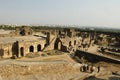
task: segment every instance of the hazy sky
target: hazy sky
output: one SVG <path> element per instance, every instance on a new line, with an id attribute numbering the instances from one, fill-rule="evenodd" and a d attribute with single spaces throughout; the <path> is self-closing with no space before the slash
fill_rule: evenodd
<path id="1" fill-rule="evenodd" d="M 72 25 L 89 26 L 101 26 L 116 27 L 120 27 L 120 0 L 0 0 L 0 24 L 40 24 L 44 25 L 45 24 L 53 24 L 68 25 Z"/>

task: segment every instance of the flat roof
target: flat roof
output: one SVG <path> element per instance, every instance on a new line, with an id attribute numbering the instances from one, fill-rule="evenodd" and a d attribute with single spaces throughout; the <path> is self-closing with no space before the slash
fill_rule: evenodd
<path id="1" fill-rule="evenodd" d="M 8 33 L 15 31 L 13 30 L 6 30 L 0 29 L 0 34 L 10 34 Z"/>
<path id="2" fill-rule="evenodd" d="M 27 41 L 31 41 L 40 40 L 44 40 L 46 39 L 42 37 L 38 37 L 30 35 L 31 36 L 21 36 L 9 37 L 0 37 L 0 43 L 4 44 L 7 43 L 12 43 L 18 41 L 24 41 L 22 40 Z"/>

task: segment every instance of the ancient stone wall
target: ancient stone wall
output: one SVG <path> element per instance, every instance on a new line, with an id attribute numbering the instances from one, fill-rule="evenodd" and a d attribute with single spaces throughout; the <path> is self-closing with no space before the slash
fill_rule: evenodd
<path id="1" fill-rule="evenodd" d="M 0 44 L 0 56 L 3 58 L 7 58 L 12 57 L 13 51 L 13 44 L 15 43 L 7 43 L 5 44 Z"/>
<path id="2" fill-rule="evenodd" d="M 79 47 L 78 46 L 82 45 L 79 43 L 81 43 L 80 39 L 76 37 L 70 38 L 66 37 L 68 38 L 60 38 L 56 39 L 55 46 L 54 44 L 55 48 L 56 49 L 64 51 L 70 51 L 68 52 L 73 51 L 77 51 L 75 50 Z"/>
<path id="3" fill-rule="evenodd" d="M 20 34 L 24 36 L 25 35 L 32 35 L 33 33 L 33 31 L 30 27 L 26 26 L 22 26 L 22 28 L 20 30 Z M 19 31 L 18 30 L 18 32 L 19 32 Z"/>
<path id="4" fill-rule="evenodd" d="M 46 42 L 46 40 L 37 40 L 35 41 L 24 41 L 18 42 L 18 55 L 17 56 L 19 57 L 24 56 L 29 53 L 34 53 L 42 51 L 45 46 Z"/>

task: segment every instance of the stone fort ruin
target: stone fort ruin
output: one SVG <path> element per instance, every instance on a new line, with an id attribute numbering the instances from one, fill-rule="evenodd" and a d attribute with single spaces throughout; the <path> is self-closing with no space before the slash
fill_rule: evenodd
<path id="1" fill-rule="evenodd" d="M 16 28 L 16 30 L 12 31 L 7 31 L 1 30 L 0 37 L 0 57 L 2 58 L 6 58 L 14 56 L 19 57 L 25 56 L 26 54 L 30 53 L 32 54 L 41 52 L 51 50 L 58 50 L 66 52 L 73 53 L 77 50 L 80 49 L 84 49 L 86 51 L 91 46 L 98 45 L 102 48 L 115 51 L 109 46 L 111 45 L 115 45 L 116 43 L 120 43 L 120 39 L 116 36 L 113 35 L 115 34 L 99 33 L 101 32 L 96 33 L 95 31 L 90 32 L 82 31 L 76 31 L 74 28 L 58 30 L 57 29 L 51 30 L 45 30 L 38 32 L 33 31 L 30 27 L 26 26 L 22 26 L 21 28 Z M 120 50 L 119 48 L 114 50 L 117 52 L 120 52 Z"/>
<path id="2" fill-rule="evenodd" d="M 74 29 L 62 30 L 64 31 L 55 30 L 54 32 L 52 31 L 45 31 L 44 35 L 42 32 L 37 32 L 39 33 L 34 32 L 30 27 L 26 26 L 22 26 L 20 29 L 16 28 L 16 30 L 12 32 L 10 32 L 4 31 L 3 35 L 1 32 L 0 37 L 0 54 L 1 58 L 5 58 L 14 56 L 14 55 L 18 57 L 20 57 L 24 56 L 29 53 L 37 53 L 42 51 L 51 50 L 55 49 L 63 51 L 71 51 L 71 50 L 75 51 L 77 47 L 78 45 L 79 47 L 80 41 L 78 37 L 76 37 L 76 32 L 75 34 Z"/>

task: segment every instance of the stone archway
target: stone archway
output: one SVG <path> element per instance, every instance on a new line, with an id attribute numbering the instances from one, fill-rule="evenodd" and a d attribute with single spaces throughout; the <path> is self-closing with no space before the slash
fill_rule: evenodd
<path id="1" fill-rule="evenodd" d="M 34 47 L 31 45 L 29 49 L 30 52 L 34 52 Z"/>
<path id="2" fill-rule="evenodd" d="M 38 52 L 41 51 L 41 47 L 40 43 L 37 47 L 37 50 Z"/>
<path id="3" fill-rule="evenodd" d="M 62 46 L 62 43 L 59 38 L 57 38 L 54 45 L 54 49 L 61 50 Z"/>
<path id="4" fill-rule="evenodd" d="M 24 48 L 22 46 L 20 49 L 20 55 L 23 56 L 24 56 Z"/>

